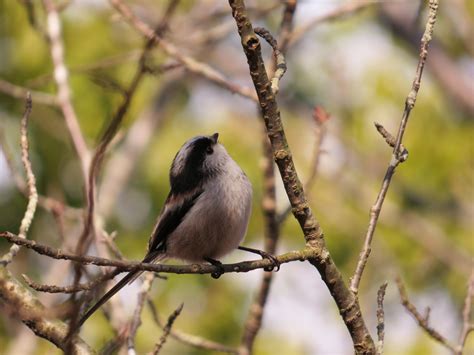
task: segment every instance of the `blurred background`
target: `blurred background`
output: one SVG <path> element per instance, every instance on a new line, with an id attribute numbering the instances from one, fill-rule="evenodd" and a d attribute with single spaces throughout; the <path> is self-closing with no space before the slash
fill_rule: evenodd
<path id="1" fill-rule="evenodd" d="M 422 310 L 431 306 L 430 323 L 448 338 L 457 341 L 462 323 L 461 315 L 474 249 L 473 230 L 474 2 L 466 0 L 442 1 L 416 106 L 412 112 L 404 140 L 410 158 L 396 170 L 374 238 L 372 253 L 361 284 L 360 303 L 370 330 L 375 335 L 376 290 L 386 279 L 389 283 L 386 299 L 386 354 L 445 354 L 445 350 L 428 337 L 402 307 L 393 277 L 399 273 L 406 283 L 411 300 Z M 395 135 L 417 66 L 419 42 L 426 18 L 426 1 L 373 1 L 331 21 L 313 22 L 348 2 L 333 0 L 300 0 L 295 14 L 294 30 L 301 30 L 286 54 L 288 70 L 281 83 L 278 99 L 287 136 L 300 176 L 304 182 L 311 173 L 317 127 L 312 115 L 315 106 L 323 107 L 332 117 L 326 122 L 317 174 L 309 197 L 314 212 L 324 231 L 329 249 L 347 281 L 353 273 L 368 225 L 370 207 L 374 202 L 392 153 L 373 125 L 376 120 Z M 262 189 L 262 122 L 254 102 L 189 72 L 157 46 L 150 57 L 150 71 L 138 88 L 120 131 L 112 143 L 99 178 L 98 213 L 107 232 L 116 232 L 116 243 L 126 258 L 140 260 L 146 249 L 148 237 L 169 190 L 168 169 L 177 150 L 191 136 L 220 132 L 220 140 L 250 178 L 254 187 L 254 206 L 245 245 L 263 248 Z M 88 146 L 93 148 L 122 100 L 121 90 L 129 85 L 144 43 L 143 37 L 121 19 L 105 0 L 60 1 L 66 64 L 69 70 L 73 104 Z M 19 125 L 25 101 L 15 97 L 10 84 L 40 92 L 56 94 L 50 51 L 44 33 L 46 15 L 41 2 L 0 0 L 0 229 L 17 233 L 27 202 L 17 183 L 23 173 L 19 145 Z M 283 265 L 277 274 L 265 312 L 263 327 L 256 341 L 255 354 L 351 354 L 353 344 L 324 283 L 312 265 L 297 262 Z M 68 207 L 54 208 L 52 212 L 39 207 L 28 237 L 52 246 L 73 245 L 82 229 L 84 201 L 82 172 L 59 108 L 34 99 L 29 129 L 31 156 L 39 193 L 62 202 Z M 170 275 L 167 281 L 155 280 L 152 291 L 153 301 L 164 318 L 184 301 L 184 309 L 174 327 L 233 347 L 239 344 L 245 318 L 261 278 L 262 269 L 242 274 L 226 274 L 216 281 L 208 275 Z M 166 38 L 184 53 L 215 68 L 231 81 L 252 88 L 247 64 L 227 1 L 181 1 L 170 21 Z M 0 313 L 0 349 L 2 354 L 47 354 L 60 351 L 4 312 Z M 25 273 L 34 281 L 67 286 L 72 281 L 66 264 L 23 249 L 10 267 L 15 276 Z M 278 34 L 283 9 L 282 1 L 246 1 L 253 23 Z M 81 332 L 85 340 L 96 349 L 102 347 L 113 334 L 102 313 L 98 311 Z M 142 20 L 154 26 L 163 16 L 167 2 L 136 0 L 126 2 Z M 278 252 L 300 249 L 304 243 L 302 232 L 291 215 L 282 228 Z M 137 342 L 138 353 L 149 352 L 161 334 L 145 308 Z M 208 354 L 169 338 L 163 354 Z M 126 312 L 133 313 L 139 282 L 119 293 Z M 39 295 L 46 305 L 53 306 L 66 299 L 64 295 Z M 278 176 L 278 210 L 285 210 L 288 202 Z M 233 262 L 253 258 L 237 250 L 222 261 Z M 271 61 L 271 51 L 263 44 L 265 57 Z M 0 240 L 2 255 L 10 245 Z M 472 336 L 467 349 L 474 350 Z"/>

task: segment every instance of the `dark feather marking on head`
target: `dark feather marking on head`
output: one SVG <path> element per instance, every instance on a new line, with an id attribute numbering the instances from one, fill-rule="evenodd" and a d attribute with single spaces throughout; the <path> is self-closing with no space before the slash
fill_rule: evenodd
<path id="1" fill-rule="evenodd" d="M 183 193 L 191 190 L 195 188 L 200 184 L 204 183 L 212 174 L 212 172 L 203 170 L 203 164 L 206 157 L 209 153 L 209 148 L 211 150 L 217 138 L 205 136 L 199 136 L 194 138 L 186 144 L 189 150 L 187 155 L 185 161 L 181 162 L 182 166 L 180 169 L 176 169 L 176 159 L 181 152 L 177 153 L 173 161 L 170 171 L 170 180 L 171 190 L 173 194 Z"/>

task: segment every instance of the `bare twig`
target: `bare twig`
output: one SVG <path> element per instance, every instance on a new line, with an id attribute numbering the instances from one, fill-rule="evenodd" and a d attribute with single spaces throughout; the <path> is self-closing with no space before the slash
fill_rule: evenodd
<path id="1" fill-rule="evenodd" d="M 0 79 L 0 92 L 15 98 L 22 99 L 26 99 L 28 93 L 30 93 L 32 100 L 39 104 L 50 105 L 55 106 L 59 103 L 55 96 L 45 93 L 37 91 L 32 91 L 26 88 L 13 84 L 2 79 Z"/>
<path id="2" fill-rule="evenodd" d="M 141 33 L 147 38 L 156 41 L 160 47 L 165 53 L 179 62 L 189 71 L 194 74 L 201 76 L 230 91 L 257 102 L 257 98 L 254 91 L 250 89 L 231 82 L 220 73 L 205 63 L 200 62 L 193 58 L 183 54 L 170 42 L 165 39 L 156 37 L 152 28 L 142 21 L 131 11 L 129 7 L 120 0 L 108 0 L 112 5 L 123 17 L 129 24 Z"/>
<path id="3" fill-rule="evenodd" d="M 47 340 L 55 345 L 64 351 L 66 348 L 64 340 L 67 333 L 67 325 L 57 320 L 51 321 L 44 317 L 45 310 L 43 305 L 35 298 L 33 294 L 13 277 L 10 273 L 7 268 L 0 268 L 0 297 L 2 301 L 3 312 L 7 311 L 19 319 L 38 336 Z M 72 343 L 72 350 L 74 354 L 92 354 L 95 352 L 81 339 L 77 336 Z"/>
<path id="4" fill-rule="evenodd" d="M 377 348 L 377 354 L 379 355 L 383 354 L 384 340 L 385 332 L 385 328 L 384 311 L 383 304 L 386 290 L 388 283 L 384 282 L 380 287 L 377 294 L 377 335 L 378 339 Z"/>
<path id="5" fill-rule="evenodd" d="M 27 275 L 23 274 L 22 276 L 25 281 L 29 286 L 37 291 L 41 292 L 52 293 L 72 293 L 94 289 L 97 286 L 113 278 L 121 272 L 116 269 L 104 274 L 89 282 L 85 283 L 68 286 L 43 285 L 35 282 L 30 279 Z"/>
<path id="6" fill-rule="evenodd" d="M 382 136 L 390 147 L 395 148 L 396 140 L 397 139 L 380 124 L 381 123 L 374 122 L 374 124 L 377 130 Z M 400 159 L 402 163 L 408 159 L 408 150 L 401 143 L 400 148 Z"/>
<path id="7" fill-rule="evenodd" d="M 87 188 L 87 175 L 90 158 L 90 153 L 82 133 L 71 99 L 71 92 L 68 77 L 68 70 L 65 64 L 64 57 L 64 47 L 62 42 L 61 23 L 56 5 L 54 4 L 53 0 L 42 0 L 47 14 L 47 31 L 51 49 L 51 55 L 54 67 L 54 77 L 58 88 L 57 99 L 62 111 L 70 135 L 75 149 L 81 164 L 84 181 Z"/>
<path id="8" fill-rule="evenodd" d="M 471 317 L 472 308 L 472 304 L 474 297 L 474 271 L 472 271 L 469 279 L 468 284 L 462 315 L 463 321 L 462 327 L 457 348 L 457 354 L 462 355 L 465 344 L 469 333 L 474 331 L 474 323 Z"/>
<path id="9" fill-rule="evenodd" d="M 406 155 L 401 150 L 402 141 L 406 128 L 410 113 L 415 104 L 421 81 L 423 70 L 426 62 L 428 46 L 431 41 L 438 8 L 438 0 L 430 0 L 429 5 L 429 14 L 424 33 L 421 41 L 420 52 L 420 56 L 411 90 L 408 95 L 405 102 L 405 109 L 400 124 L 397 136 L 394 143 L 392 157 L 384 177 L 382 185 L 376 200 L 370 211 L 370 220 L 363 247 L 353 276 L 350 284 L 350 288 L 354 295 L 358 293 L 360 281 L 371 251 L 371 244 L 384 201 L 392 178 L 397 166 L 406 159 Z"/>
<path id="10" fill-rule="evenodd" d="M 128 335 L 128 345 L 129 353 L 135 353 L 135 340 L 136 334 L 141 323 L 141 314 L 145 304 L 145 302 L 151 289 L 152 283 L 155 276 L 152 272 L 145 275 L 139 294 L 137 298 L 137 304 L 131 321 L 130 328 Z"/>
<path id="11" fill-rule="evenodd" d="M 25 109 L 21 122 L 21 148 L 22 162 L 26 172 L 28 191 L 28 204 L 20 225 L 18 237 L 24 239 L 26 238 L 27 234 L 35 213 L 38 200 L 38 196 L 36 188 L 36 180 L 32 168 L 29 155 L 28 128 L 28 122 L 32 107 L 31 95 L 28 93 L 26 98 Z M 8 253 L 3 256 L 0 260 L 0 265 L 4 266 L 10 263 L 19 250 L 19 245 L 13 245 Z"/>
<path id="12" fill-rule="evenodd" d="M 299 42 L 304 35 L 309 31 L 316 26 L 321 23 L 330 21 L 342 18 L 344 16 L 352 15 L 365 8 L 369 6 L 377 3 L 377 1 L 369 0 L 362 0 L 360 1 L 350 1 L 346 2 L 333 10 L 323 15 L 316 17 L 307 23 L 302 25 L 294 30 L 291 34 L 289 41 L 289 45 L 292 46 Z"/>
<path id="13" fill-rule="evenodd" d="M 169 317 L 167 323 L 163 329 L 163 333 L 159 341 L 155 346 L 153 351 L 153 355 L 155 355 L 159 354 L 169 335 L 174 322 L 181 312 L 183 308 L 184 304 L 182 303 Z"/>
<path id="14" fill-rule="evenodd" d="M 256 269 L 268 268 L 274 263 L 268 259 L 263 259 L 252 261 L 247 261 L 231 264 L 223 264 L 221 269 L 217 266 L 205 264 L 180 265 L 152 264 L 120 260 L 113 260 L 97 257 L 70 253 L 38 243 L 34 241 L 23 239 L 9 232 L 0 232 L 0 236 L 12 243 L 24 246 L 37 252 L 37 253 L 57 259 L 68 260 L 85 265 L 91 264 L 99 266 L 111 266 L 119 268 L 121 272 L 141 270 L 146 271 L 183 274 L 207 274 L 219 271 L 224 273 L 235 272 L 247 272 Z M 275 258 L 282 264 L 297 260 L 302 261 L 307 260 L 314 257 L 314 251 L 309 248 L 305 248 L 301 250 L 289 252 Z"/>
<path id="15" fill-rule="evenodd" d="M 233 354 L 238 354 L 238 350 L 234 348 L 206 339 L 198 336 L 186 333 L 177 329 L 172 329 L 170 332 L 170 336 L 180 342 L 184 344 L 189 345 L 196 348 L 203 349 L 208 351 L 228 353 Z M 158 311 L 153 303 L 149 298 L 148 303 L 153 319 L 158 326 L 163 329 L 165 325 L 163 321 L 159 318 Z"/>
<path id="16" fill-rule="evenodd" d="M 312 160 L 310 167 L 311 169 L 310 174 L 304 184 L 304 188 L 305 192 L 309 194 L 314 185 L 316 179 L 321 155 L 322 151 L 321 148 L 324 138 L 326 134 L 326 122 L 330 119 L 330 115 L 320 106 L 316 106 L 313 112 L 313 119 L 316 124 L 315 129 L 315 137 Z M 291 204 L 287 204 L 289 205 L 279 213 L 277 217 L 277 222 L 280 226 L 284 222 L 291 212 Z"/>
<path id="17" fill-rule="evenodd" d="M 276 69 L 271 80 L 271 87 L 274 95 L 277 95 L 279 88 L 279 84 L 280 80 L 283 76 L 287 70 L 286 63 L 283 53 L 279 49 L 277 42 L 273 37 L 269 31 L 264 28 L 260 27 L 255 27 L 254 29 L 255 33 L 264 38 L 267 42 L 272 48 L 276 63 Z"/>
<path id="18" fill-rule="evenodd" d="M 287 195 L 291 203 L 293 213 L 303 231 L 307 247 L 314 251 L 314 257 L 309 259 L 310 263 L 316 267 L 330 291 L 340 311 L 341 315 L 352 337 L 355 353 L 375 353 L 375 345 L 366 326 L 356 297 L 347 287 L 326 246 L 322 230 L 309 205 L 301 183 L 297 174 L 282 124 L 279 109 L 268 78 L 262 57 L 260 43 L 247 16 L 243 0 L 229 0 L 233 16 L 236 22 L 242 45 L 249 67 L 251 77 L 258 95 L 262 114 L 266 127 L 268 136 L 271 142 L 274 158 L 279 169 Z"/>
<path id="19" fill-rule="evenodd" d="M 431 337 L 454 353 L 456 353 L 456 347 L 452 344 L 443 336 L 437 331 L 428 324 L 428 316 L 425 317 L 421 315 L 414 305 L 410 302 L 404 285 L 400 277 L 396 277 L 396 281 L 399 291 L 402 304 L 405 308 L 415 319 L 420 327 Z"/>

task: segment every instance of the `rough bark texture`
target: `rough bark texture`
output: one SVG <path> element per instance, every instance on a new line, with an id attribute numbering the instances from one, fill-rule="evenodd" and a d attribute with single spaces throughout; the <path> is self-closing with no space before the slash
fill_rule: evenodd
<path id="1" fill-rule="evenodd" d="M 261 53 L 260 43 L 246 14 L 245 7 L 243 0 L 228 0 L 232 9 L 232 14 L 236 21 L 241 41 L 248 63 L 251 77 L 257 93 L 262 114 L 273 151 L 274 158 L 279 170 L 295 217 L 298 221 L 303 231 L 307 246 L 314 250 L 316 256 L 310 259 L 311 264 L 317 268 L 335 301 L 352 338 L 356 353 L 363 354 L 374 354 L 376 350 L 374 343 L 363 320 L 357 298 L 347 287 L 342 276 L 333 261 L 326 247 L 322 230 L 311 209 L 305 196 L 301 182 L 298 177 L 284 131 L 278 107 L 265 68 Z"/>

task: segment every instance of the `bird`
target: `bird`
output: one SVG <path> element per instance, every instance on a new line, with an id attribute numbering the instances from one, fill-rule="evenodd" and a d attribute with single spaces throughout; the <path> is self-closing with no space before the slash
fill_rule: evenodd
<path id="1" fill-rule="evenodd" d="M 171 165 L 169 174 L 170 190 L 149 240 L 147 252 L 142 263 L 153 263 L 162 262 L 167 259 L 179 259 L 186 262 L 197 263 L 208 262 L 217 266 L 219 271 L 211 275 L 216 279 L 222 274 L 220 258 L 237 249 L 255 253 L 272 261 L 271 271 L 275 267 L 279 268 L 279 262 L 274 256 L 261 250 L 240 246 L 246 233 L 252 207 L 252 186 L 247 176 L 218 140 L 219 134 L 215 133 L 209 136 L 200 135 L 187 140 L 181 147 L 175 156 Z M 121 289 L 136 279 L 143 271 L 138 270 L 130 272 L 119 281 L 94 304 L 79 320 L 73 330 L 79 329 L 90 316 Z"/>

